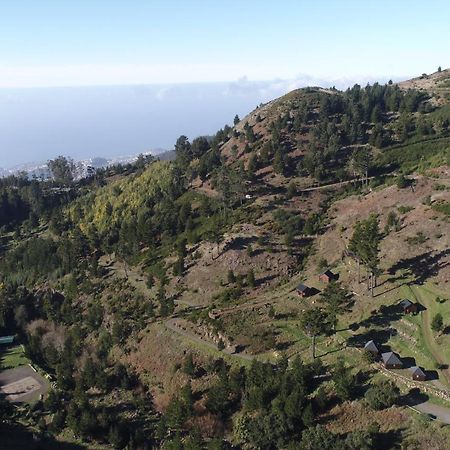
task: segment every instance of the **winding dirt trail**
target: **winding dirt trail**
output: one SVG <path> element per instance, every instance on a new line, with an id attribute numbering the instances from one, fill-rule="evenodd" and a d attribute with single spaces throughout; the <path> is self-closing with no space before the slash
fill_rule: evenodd
<path id="1" fill-rule="evenodd" d="M 343 186 L 351 183 L 362 182 L 361 178 L 354 178 L 354 179 L 333 183 L 316 186 L 305 188 L 298 191 L 303 192 L 308 192 L 327 189 L 327 188 L 331 188 Z M 367 177 L 367 181 L 369 181 L 375 178 L 375 176 Z M 364 180 L 365 182 L 365 177 Z"/>
<path id="2" fill-rule="evenodd" d="M 450 370 L 448 367 L 448 362 L 443 359 L 438 348 L 433 336 L 431 326 L 431 317 L 430 317 L 428 300 L 422 295 L 419 290 L 415 289 L 414 293 L 422 305 L 423 305 L 427 308 L 422 313 L 422 330 L 423 334 L 427 347 L 435 360 L 446 368 L 440 370 L 446 379 L 446 383 L 450 385 Z"/>
<path id="3" fill-rule="evenodd" d="M 211 342 L 205 340 L 200 337 L 193 332 L 188 330 L 183 330 L 177 323 L 177 318 L 172 318 L 165 321 L 164 324 L 167 328 L 195 342 L 199 343 L 217 351 L 217 345 Z M 227 349 L 223 349 L 222 352 L 234 357 L 244 360 L 251 361 L 258 358 L 256 355 L 251 355 L 244 353 L 233 353 Z"/>

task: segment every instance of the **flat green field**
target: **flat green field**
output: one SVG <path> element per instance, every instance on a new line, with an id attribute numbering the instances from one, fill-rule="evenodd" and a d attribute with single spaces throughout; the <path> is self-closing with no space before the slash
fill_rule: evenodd
<path id="1" fill-rule="evenodd" d="M 30 363 L 30 360 L 26 357 L 24 353 L 21 344 L 13 347 L 4 349 L 0 349 L 0 370 L 11 369 L 20 366 L 26 365 Z"/>

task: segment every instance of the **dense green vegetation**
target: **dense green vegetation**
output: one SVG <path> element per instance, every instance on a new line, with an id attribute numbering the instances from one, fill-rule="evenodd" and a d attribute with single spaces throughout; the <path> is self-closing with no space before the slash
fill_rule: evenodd
<path id="1" fill-rule="evenodd" d="M 177 314 L 176 296 L 169 281 L 184 279 L 188 263 L 200 257 L 196 245 L 206 241 L 219 248 L 225 233 L 240 223 L 255 223 L 266 213 L 280 253 L 284 251 L 295 261 L 288 275 L 301 273 L 314 250 L 314 237 L 327 228 L 326 214 L 334 198 L 330 195 L 312 212 L 299 213 L 286 204 L 302 195 L 296 183 L 307 176 L 322 184 L 352 179 L 361 180 L 346 192 L 355 192 L 374 175 L 374 183 L 384 183 L 383 174 L 394 172 L 398 188 L 409 188 L 408 173 L 449 162 L 449 109 L 435 107 L 425 92 L 400 90 L 396 85 L 375 85 L 362 88 L 358 85 L 346 91 L 308 89 L 288 94 L 274 117 L 258 114 L 253 125 L 235 118 L 233 128 L 226 126 L 213 137 L 179 138 L 175 144 L 176 159 L 169 162 L 140 157 L 135 164 L 100 171 L 92 179 L 75 181 L 73 162 L 59 157 L 49 164 L 55 179 L 46 181 L 28 180 L 22 176 L 0 179 L 0 227 L 2 243 L 0 262 L 0 333 L 14 333 L 25 346 L 26 356 L 56 380 L 56 388 L 33 408 L 34 425 L 43 434 L 56 435 L 69 429 L 79 441 L 116 448 L 221 449 L 234 445 L 238 448 L 365 449 L 378 448 L 382 434 L 375 428 L 336 435 L 320 424 L 334 402 L 363 398 L 373 410 L 387 408 L 400 400 L 398 391 L 390 382 L 368 386 L 367 381 L 341 360 L 324 368 L 319 358 L 310 363 L 282 357 L 274 364 L 253 361 L 249 368 L 238 368 L 217 357 L 200 368 L 189 354 L 181 370 L 188 380 L 159 412 L 154 409 L 150 389 L 117 355 L 130 353 L 130 344 L 142 339 L 147 326 Z M 340 315 L 344 314 L 353 297 L 340 282 L 332 282 L 321 292 L 318 305 L 305 311 L 297 325 L 312 339 L 314 360 L 316 336 L 334 334 Z M 367 270 L 368 289 L 374 289 L 379 271 L 379 244 L 383 237 L 376 215 L 355 224 L 349 250 Z M 245 293 L 258 287 L 258 275 L 251 266 L 239 275 L 229 268 L 222 276 L 222 290 L 212 298 L 216 306 L 227 306 L 244 301 Z M 101 259 L 111 255 L 125 267 L 140 265 L 150 295 L 142 295 L 127 277 L 111 277 Z M 273 189 L 258 171 L 270 167 L 269 176 L 278 181 L 273 201 L 265 211 L 245 194 Z M 269 245 L 261 235 L 256 252 L 248 242 L 245 253 L 250 259 Z M 392 211 L 383 234 L 399 228 L 399 219 Z M 11 426 L 16 422 L 14 414 L 2 403 L 2 419 Z M 434 210 L 449 215 L 447 202 L 433 203 Z M 205 310 L 191 312 L 192 321 L 209 315 Z M 442 332 L 443 322 L 435 316 L 432 329 Z M 201 431 L 202 421 L 207 421 L 209 433 Z M 264 125 L 265 133 L 256 131 L 255 124 Z M 193 389 L 196 383 L 204 382 L 201 389 Z M 223 149 L 233 141 L 229 154 Z M 273 305 L 268 317 L 276 316 Z M 217 348 L 225 350 L 222 338 Z M 112 403 L 111 392 L 120 405 Z"/>

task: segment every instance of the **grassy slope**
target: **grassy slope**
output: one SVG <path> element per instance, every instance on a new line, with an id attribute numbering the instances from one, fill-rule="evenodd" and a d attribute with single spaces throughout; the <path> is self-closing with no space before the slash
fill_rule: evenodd
<path id="1" fill-rule="evenodd" d="M 20 366 L 29 364 L 30 360 L 24 354 L 22 346 L 20 345 L 6 349 L 2 349 L 0 352 L 0 370 L 11 369 Z"/>

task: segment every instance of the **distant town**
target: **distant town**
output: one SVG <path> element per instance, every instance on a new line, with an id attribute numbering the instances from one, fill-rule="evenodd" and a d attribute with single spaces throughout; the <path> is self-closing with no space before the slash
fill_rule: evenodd
<path id="1" fill-rule="evenodd" d="M 120 164 L 124 165 L 136 162 L 140 155 L 157 155 L 166 160 L 170 152 L 163 149 L 155 149 L 149 151 L 137 153 L 132 155 L 117 156 L 108 158 L 100 157 L 94 157 L 78 161 L 74 161 L 76 166 L 76 179 L 81 179 L 92 175 L 96 170 Z M 35 178 L 42 181 L 52 178 L 52 174 L 48 167 L 47 162 L 42 161 L 40 162 L 32 162 L 15 166 L 10 168 L 0 168 L 0 178 L 24 173 L 31 179 Z"/>

